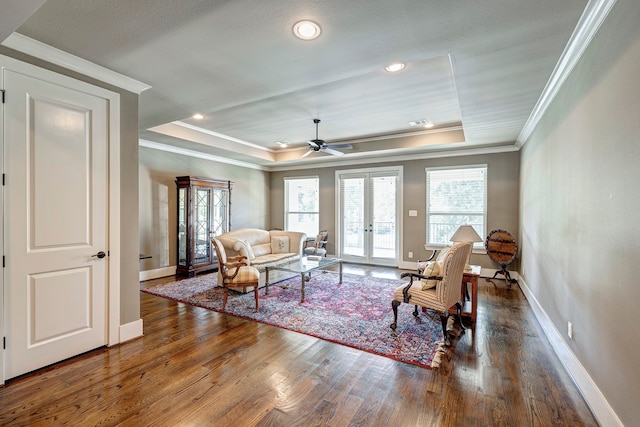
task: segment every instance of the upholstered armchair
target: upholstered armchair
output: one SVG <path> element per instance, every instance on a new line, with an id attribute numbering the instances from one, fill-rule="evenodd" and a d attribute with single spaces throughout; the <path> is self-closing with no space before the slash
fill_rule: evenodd
<path id="1" fill-rule="evenodd" d="M 394 291 L 392 305 L 394 320 L 390 326 L 394 331 L 397 326 L 398 307 L 402 303 L 415 304 L 413 315 L 418 318 L 418 306 L 436 311 L 440 315 L 445 345 L 450 345 L 447 329 L 447 324 L 450 308 L 455 305 L 457 318 L 461 328 L 464 332 L 461 316 L 462 305 L 461 298 L 461 287 L 465 264 L 471 251 L 471 243 L 457 243 L 449 250 L 443 260 L 429 265 L 423 274 L 411 273 L 402 273 L 401 278 L 409 277 L 409 284 L 400 286 Z"/>
<path id="2" fill-rule="evenodd" d="M 321 230 L 316 237 L 312 245 L 304 248 L 304 254 L 309 255 L 326 256 L 326 246 L 328 239 L 328 230 Z"/>
<path id="3" fill-rule="evenodd" d="M 246 256 L 239 255 L 237 256 L 227 257 L 224 247 L 218 239 L 212 238 L 212 242 L 218 257 L 219 269 L 219 273 L 223 280 L 218 285 L 225 288 L 223 300 L 223 311 L 225 310 L 229 291 L 229 288 L 242 288 L 245 293 L 247 288 L 253 287 L 255 294 L 255 308 L 258 312 L 259 301 L 258 303 L 258 291 L 260 274 L 257 268 L 247 265 Z"/>

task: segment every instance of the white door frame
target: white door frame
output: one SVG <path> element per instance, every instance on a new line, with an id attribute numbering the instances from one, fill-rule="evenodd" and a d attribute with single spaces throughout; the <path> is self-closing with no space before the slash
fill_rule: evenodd
<path id="1" fill-rule="evenodd" d="M 109 104 L 108 179 L 108 219 L 107 217 L 109 255 L 108 260 L 107 287 L 107 325 L 108 329 L 107 340 L 107 345 L 111 346 L 120 343 L 120 257 L 121 252 L 120 229 L 120 95 L 114 92 L 8 57 L 0 55 L 0 89 L 8 89 L 6 96 L 11 96 L 10 88 L 5 88 L 2 77 L 5 69 L 64 86 L 75 90 L 79 90 L 105 99 Z M 4 322 L 4 272 L 0 276 L 0 329 L 2 337 L 6 337 L 6 326 Z M 4 103 L 0 109 L 0 146 L 0 164 L 4 164 Z M 2 356 L 0 360 L 0 384 L 4 384 L 4 361 L 5 353 L 3 345 Z M 3 220 L 4 210 L 4 185 L 0 201 L 0 220 Z M 0 240 L 2 244 L 2 253 L 4 257 L 4 236 L 0 226 Z"/>
<path id="2" fill-rule="evenodd" d="M 396 166 L 391 166 L 368 168 L 345 170 L 335 170 L 335 218 L 336 242 L 337 256 L 342 258 L 342 225 L 343 219 L 341 215 L 342 210 L 341 203 L 341 192 L 340 188 L 342 175 L 366 173 L 387 172 L 392 171 L 398 174 L 397 192 L 396 197 L 397 204 L 396 208 L 397 216 L 397 240 L 398 244 L 397 253 L 397 259 L 393 262 L 401 263 L 403 251 L 403 218 L 402 214 L 403 210 L 403 166 L 400 165 Z"/>

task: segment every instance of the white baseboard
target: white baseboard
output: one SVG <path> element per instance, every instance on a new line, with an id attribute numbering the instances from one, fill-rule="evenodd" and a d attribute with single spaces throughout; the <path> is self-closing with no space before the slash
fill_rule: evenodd
<path id="1" fill-rule="evenodd" d="M 141 336 L 143 335 L 143 320 L 139 318 L 139 320 L 122 325 L 120 325 L 119 334 L 119 342 L 122 343 Z"/>
<path id="2" fill-rule="evenodd" d="M 623 427 L 623 424 L 609 404 L 604 396 L 566 342 L 549 317 L 530 290 L 523 279 L 518 275 L 518 282 L 527 300 L 552 347 L 566 370 L 572 378 L 600 425 L 605 426 L 618 426 Z"/>
<path id="3" fill-rule="evenodd" d="M 140 271 L 139 274 L 139 281 L 143 281 L 155 279 L 175 275 L 176 273 L 176 266 L 169 266 L 152 270 Z"/>

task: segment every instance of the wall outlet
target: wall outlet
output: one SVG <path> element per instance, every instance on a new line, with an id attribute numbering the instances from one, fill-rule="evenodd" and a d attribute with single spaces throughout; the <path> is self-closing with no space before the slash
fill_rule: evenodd
<path id="1" fill-rule="evenodd" d="M 567 328 L 567 334 L 570 339 L 573 340 L 573 327 L 572 322 L 568 321 Z"/>
<path id="2" fill-rule="evenodd" d="M 413 257 L 413 252 L 411 251 L 407 253 L 409 254 L 408 255 L 409 259 L 412 259 Z"/>

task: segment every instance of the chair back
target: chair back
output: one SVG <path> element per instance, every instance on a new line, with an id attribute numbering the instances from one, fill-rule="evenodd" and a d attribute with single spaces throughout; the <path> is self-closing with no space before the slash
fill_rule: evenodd
<path id="1" fill-rule="evenodd" d="M 223 266 L 227 262 L 227 258 L 225 250 L 223 245 L 221 241 L 214 237 L 211 240 L 211 241 L 217 254 L 218 259 L 219 263 L 219 269 L 222 273 L 223 269 L 227 269 Z"/>
<path id="2" fill-rule="evenodd" d="M 471 252 L 472 243 L 462 242 L 454 245 L 448 252 L 443 261 L 441 276 L 444 277 L 436 290 L 438 300 L 442 301 L 445 307 L 450 307 L 460 300 L 461 294 L 461 284 L 465 265 Z"/>
<path id="3" fill-rule="evenodd" d="M 326 243 L 328 239 L 328 230 L 321 230 L 318 235 L 317 235 L 314 243 L 316 248 L 323 248 Z"/>

